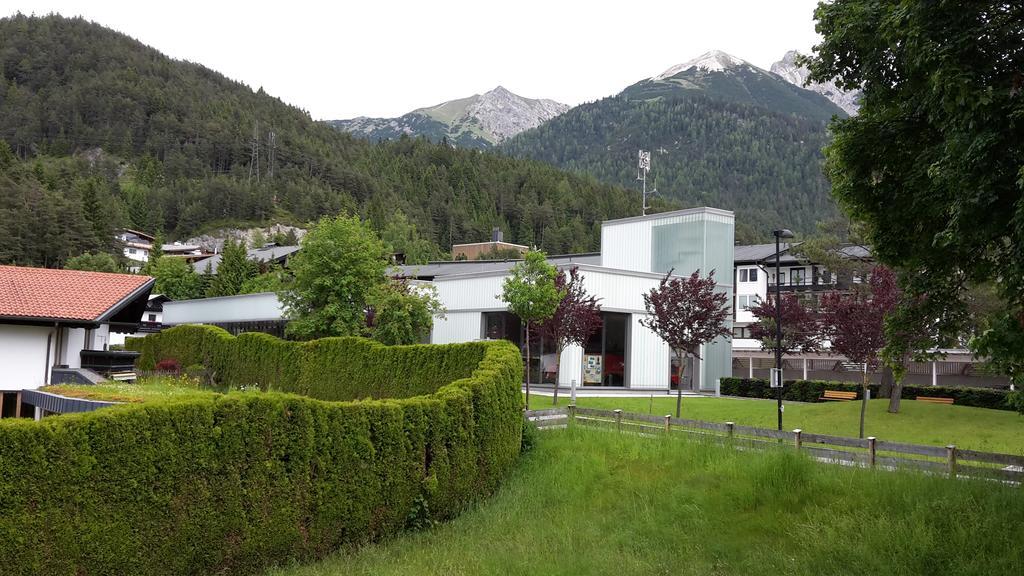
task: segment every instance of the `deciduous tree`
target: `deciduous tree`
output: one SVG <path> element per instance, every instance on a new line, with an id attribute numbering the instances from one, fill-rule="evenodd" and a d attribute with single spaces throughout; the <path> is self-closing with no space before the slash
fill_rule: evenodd
<path id="1" fill-rule="evenodd" d="M 360 335 L 364 333 L 368 298 L 372 291 L 384 281 L 389 259 L 388 247 L 381 242 L 369 225 L 357 216 L 323 217 L 302 240 L 302 249 L 289 261 L 293 278 L 286 290 L 280 293 L 289 319 L 288 334 L 305 339 L 333 336 Z"/>
<path id="2" fill-rule="evenodd" d="M 555 288 L 563 295 L 551 317 L 541 323 L 539 327 L 540 334 L 555 345 L 555 370 L 556 378 L 552 404 L 558 404 L 558 377 L 561 355 L 565 348 L 572 345 L 583 345 L 593 332 L 600 328 L 602 321 L 600 305 L 596 297 L 588 294 L 583 284 L 583 278 L 577 267 L 572 267 L 567 275 L 565 270 L 559 270 L 555 278 Z"/>
<path id="3" fill-rule="evenodd" d="M 71 270 L 93 271 L 114 273 L 122 271 L 117 261 L 109 254 L 103 253 L 87 253 L 67 259 L 63 268 Z"/>
<path id="4" fill-rule="evenodd" d="M 660 282 L 658 287 L 643 295 L 645 306 L 648 316 L 640 320 L 641 324 L 656 333 L 675 353 L 679 360 L 676 417 L 681 415 L 682 387 L 686 357 L 700 358 L 699 346 L 730 334 L 728 323 L 731 313 L 727 305 L 729 298 L 724 292 L 718 290 L 713 271 L 705 278 L 701 277 L 699 269 L 686 278 L 673 277 L 671 269 Z"/>
<path id="5" fill-rule="evenodd" d="M 498 296 L 507 304 L 510 311 L 520 318 L 525 328 L 526 368 L 526 395 L 525 406 L 529 409 L 530 379 L 530 346 L 531 328 L 551 317 L 555 312 L 562 297 L 562 293 L 555 284 L 556 268 L 546 261 L 545 253 L 538 251 L 528 251 L 523 261 L 512 267 L 510 274 L 503 283 L 503 292 Z"/>
<path id="6" fill-rule="evenodd" d="M 198 298 L 201 296 L 202 281 L 190 265 L 182 258 L 171 256 L 164 256 L 154 261 L 150 260 L 147 273 L 156 279 L 153 292 L 162 294 L 173 300 L 182 300 Z"/>
<path id="7" fill-rule="evenodd" d="M 438 300 L 436 290 L 432 285 L 414 285 L 403 279 L 392 279 L 377 286 L 370 295 L 368 322 L 369 332 L 372 338 L 387 345 L 407 345 L 421 343 L 429 337 L 435 317 L 444 317 L 445 309 Z"/>
<path id="8" fill-rule="evenodd" d="M 878 367 L 882 350 L 885 345 L 885 319 L 897 306 L 899 293 L 894 272 L 883 266 L 878 266 L 872 270 L 868 280 L 869 290 L 854 290 L 847 293 L 834 292 L 824 295 L 822 301 L 823 323 L 823 334 L 829 339 L 832 350 L 847 357 L 852 362 L 864 364 L 862 399 L 859 435 L 864 438 L 865 417 L 868 393 L 868 373 Z"/>
<path id="9" fill-rule="evenodd" d="M 970 319 L 965 294 L 974 286 L 992 281 L 1003 300 L 1005 313 L 992 324 L 992 330 L 1019 334 L 990 335 L 991 341 L 1018 341 L 1024 333 L 1024 110 L 1024 41 L 1024 3 L 1003 1 L 953 2 L 904 2 L 897 0 L 837 0 L 820 3 L 815 12 L 816 28 L 823 38 L 808 63 L 813 81 L 835 80 L 841 88 L 863 90 L 859 115 L 832 123 L 833 142 L 826 147 L 826 171 L 832 183 L 832 193 L 848 216 L 863 224 L 874 253 L 880 261 L 897 269 L 907 296 L 892 320 L 894 333 L 917 336 L 912 342 L 915 353 L 955 343 Z M 988 349 L 1004 367 L 1024 362 L 1024 348 L 995 346 Z M 899 357 L 901 350 L 889 350 L 885 356 Z M 907 344 L 894 338 L 889 347 Z"/>

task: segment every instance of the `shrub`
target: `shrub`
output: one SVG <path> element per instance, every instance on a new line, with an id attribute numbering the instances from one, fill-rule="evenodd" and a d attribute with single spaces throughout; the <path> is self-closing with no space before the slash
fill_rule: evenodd
<path id="1" fill-rule="evenodd" d="M 343 545 L 357 545 L 453 516 L 475 499 L 491 493 L 511 469 L 520 452 L 522 428 L 520 384 L 522 367 L 517 348 L 506 342 L 390 348 L 349 338 L 295 345 L 258 336 L 233 338 L 210 329 L 187 326 L 142 343 L 143 361 L 154 367 L 169 352 L 187 366 L 202 361 L 234 379 L 256 374 L 279 360 L 283 365 L 265 381 L 270 389 L 288 389 L 287 375 L 324 398 L 359 398 L 395 390 L 407 398 L 332 402 L 283 393 L 238 393 L 156 401 L 33 421 L 11 419 L 0 422 L 0 553 L 7 574 L 250 574 L 282 561 L 315 559 Z M 424 363 L 387 369 L 388 362 Z M 316 369 L 317 358 L 330 365 Z"/>
<path id="2" fill-rule="evenodd" d="M 902 395 L 906 399 L 912 399 L 917 396 L 952 397 L 957 405 L 1006 410 L 1014 409 L 1007 400 L 1008 392 L 1001 390 L 981 388 L 953 387 L 909 386 L 904 385 Z M 786 382 L 783 392 L 783 400 L 807 402 L 819 402 L 824 390 L 856 391 L 860 400 L 861 385 L 856 383 L 827 381 L 796 380 Z M 776 398 L 776 390 L 771 388 L 765 379 L 722 378 L 720 391 L 723 395 L 770 399 Z M 879 395 L 879 386 L 872 383 L 869 387 L 873 398 Z"/>
<path id="3" fill-rule="evenodd" d="M 180 364 L 175 358 L 167 358 L 161 360 L 154 365 L 154 370 L 158 372 L 177 374 L 180 372 Z"/>

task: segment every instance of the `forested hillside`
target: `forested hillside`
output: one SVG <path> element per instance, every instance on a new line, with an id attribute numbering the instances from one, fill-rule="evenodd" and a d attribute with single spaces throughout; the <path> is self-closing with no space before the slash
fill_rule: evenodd
<path id="1" fill-rule="evenodd" d="M 545 164 L 406 139 L 374 145 L 312 120 L 305 112 L 194 63 L 175 61 L 124 35 L 85 20 L 50 16 L 40 18 L 20 16 L 0 20 L 0 139 L 7 143 L 0 146 L 0 262 L 56 266 L 69 256 L 91 249 L 110 249 L 113 229 L 122 225 L 182 238 L 218 223 L 305 222 L 325 214 L 352 211 L 370 218 L 378 228 L 402 211 L 424 236 L 445 250 L 452 243 L 487 239 L 493 226 L 502 226 L 511 242 L 536 243 L 550 252 L 596 249 L 600 220 L 635 214 L 639 201 L 637 192 L 599 183 L 591 177 L 567 174 Z"/>
<path id="2" fill-rule="evenodd" d="M 507 141 L 502 148 L 514 156 L 542 160 L 566 169 L 595 176 L 602 181 L 636 188 L 637 149 L 652 150 L 652 168 L 647 185 L 655 184 L 661 195 L 688 205 L 707 205 L 733 210 L 737 213 L 737 236 L 744 239 L 765 238 L 773 228 L 781 226 L 810 232 L 816 223 L 836 214 L 823 173 L 821 149 L 827 142 L 826 118 L 843 112 L 817 94 L 788 85 L 783 79 L 762 71 L 750 72 L 745 65 L 723 71 L 688 70 L 664 80 L 653 79 L 638 83 L 617 96 L 578 106 L 533 130 L 526 131 Z"/>

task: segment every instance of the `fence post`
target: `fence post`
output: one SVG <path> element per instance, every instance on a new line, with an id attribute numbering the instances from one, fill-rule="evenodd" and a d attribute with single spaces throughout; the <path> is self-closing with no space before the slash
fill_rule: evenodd
<path id="1" fill-rule="evenodd" d="M 568 417 L 571 422 L 575 422 L 576 412 L 576 405 L 573 403 L 567 406 Z"/>
<path id="2" fill-rule="evenodd" d="M 22 407 L 22 392 L 18 391 L 16 394 L 15 406 L 15 410 L 14 417 L 19 418 L 21 417 Z"/>
<path id="3" fill-rule="evenodd" d="M 621 432 L 622 430 L 622 409 L 615 409 L 614 412 L 618 431 Z"/>
<path id="4" fill-rule="evenodd" d="M 671 432 L 671 415 L 665 415 L 664 418 L 664 427 L 666 434 L 667 434 Z"/>
<path id="5" fill-rule="evenodd" d="M 727 436 L 731 439 L 734 435 L 734 422 L 729 421 L 731 422 L 726 422 L 727 430 Z"/>
<path id="6" fill-rule="evenodd" d="M 793 430 L 794 434 L 794 443 L 795 449 L 799 451 L 802 445 L 802 430 L 800 429 Z"/>
<path id="7" fill-rule="evenodd" d="M 873 468 L 876 466 L 876 437 L 867 437 L 868 445 L 868 452 L 869 466 Z"/>
<path id="8" fill-rule="evenodd" d="M 954 478 L 956 474 L 956 468 L 957 464 L 956 457 L 956 449 L 955 445 L 946 445 L 947 457 L 947 465 L 949 474 Z"/>

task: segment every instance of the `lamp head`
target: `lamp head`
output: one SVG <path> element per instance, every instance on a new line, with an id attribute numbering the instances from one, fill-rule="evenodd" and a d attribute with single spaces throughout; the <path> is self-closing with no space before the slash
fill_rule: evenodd
<path id="1" fill-rule="evenodd" d="M 773 231 L 773 235 L 777 238 L 782 239 L 791 239 L 795 237 L 793 232 L 788 229 L 779 229 Z"/>

